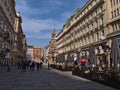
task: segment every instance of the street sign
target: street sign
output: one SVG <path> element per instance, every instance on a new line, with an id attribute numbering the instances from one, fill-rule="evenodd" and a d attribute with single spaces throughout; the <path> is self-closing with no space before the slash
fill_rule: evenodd
<path id="1" fill-rule="evenodd" d="M 17 41 L 15 40 L 9 40 L 9 43 L 17 43 Z"/>

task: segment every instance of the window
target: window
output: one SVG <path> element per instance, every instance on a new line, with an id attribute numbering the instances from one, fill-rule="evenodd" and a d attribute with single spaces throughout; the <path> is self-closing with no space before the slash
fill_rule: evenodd
<path id="1" fill-rule="evenodd" d="M 103 8 L 103 6 L 100 7 L 100 12 L 102 12 Z"/>
<path id="2" fill-rule="evenodd" d="M 93 43 L 94 41 L 94 37 L 93 33 L 91 37 L 92 41 Z"/>
<path id="3" fill-rule="evenodd" d="M 100 49 L 99 48 L 97 49 L 98 53 L 100 53 Z M 99 59 L 100 61 L 100 56 Z"/>
<path id="4" fill-rule="evenodd" d="M 114 17 L 114 16 L 113 12 L 111 12 L 112 16 L 113 19 Z"/>
<path id="5" fill-rule="evenodd" d="M 116 17 L 116 10 L 114 10 L 114 17 Z"/>
<path id="6" fill-rule="evenodd" d="M 0 17 L 0 26 L 2 26 L 2 19 Z"/>
<path id="7" fill-rule="evenodd" d="M 112 24 L 112 28 L 114 32 L 115 31 L 114 26 L 114 24 Z"/>
<path id="8" fill-rule="evenodd" d="M 118 30 L 117 25 L 115 22 L 115 30 Z"/>
<path id="9" fill-rule="evenodd" d="M 104 20 L 102 16 L 101 19 L 101 26 L 104 22 Z"/>
<path id="10" fill-rule="evenodd" d="M 7 8 L 8 13 L 9 12 L 9 8 Z"/>
<path id="11" fill-rule="evenodd" d="M 118 27 L 120 30 L 120 20 L 118 23 Z"/>
<path id="12" fill-rule="evenodd" d="M 113 0 L 115 6 L 115 3 L 116 5 L 115 0 Z"/>
<path id="13" fill-rule="evenodd" d="M 117 9 L 117 16 L 119 16 L 119 9 Z"/>
<path id="14" fill-rule="evenodd" d="M 98 27 L 98 21 L 96 21 L 96 27 Z"/>
<path id="15" fill-rule="evenodd" d="M 92 30 L 94 27 L 93 22 L 92 24 Z"/>
<path id="16" fill-rule="evenodd" d="M 104 29 L 101 31 L 102 35 L 103 37 L 105 33 L 104 34 Z"/>
<path id="17" fill-rule="evenodd" d="M 117 5 L 118 4 L 118 0 L 116 0 Z"/>
<path id="18" fill-rule="evenodd" d="M 97 13 L 97 9 L 95 12 L 96 16 L 98 12 Z"/>
<path id="19" fill-rule="evenodd" d="M 96 35 L 97 37 L 97 41 L 99 39 L 99 35 L 97 31 Z"/>
<path id="20" fill-rule="evenodd" d="M 111 5 L 112 7 L 112 1 L 114 0 L 110 0 Z"/>

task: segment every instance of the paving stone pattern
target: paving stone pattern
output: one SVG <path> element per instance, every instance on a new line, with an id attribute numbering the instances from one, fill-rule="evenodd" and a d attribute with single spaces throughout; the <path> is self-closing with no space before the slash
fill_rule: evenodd
<path id="1" fill-rule="evenodd" d="M 33 73 L 33 71 L 29 71 L 29 70 L 25 72 L 18 70 L 14 67 L 12 67 L 10 72 L 6 72 L 6 69 L 4 68 L 0 69 L 0 90 L 117 90 L 110 87 L 99 84 L 89 80 L 83 79 L 83 78 L 72 75 L 72 73 L 70 72 L 64 72 L 53 69 L 48 70 L 48 69 L 44 67 L 43 69 L 38 72 L 36 69 Z"/>

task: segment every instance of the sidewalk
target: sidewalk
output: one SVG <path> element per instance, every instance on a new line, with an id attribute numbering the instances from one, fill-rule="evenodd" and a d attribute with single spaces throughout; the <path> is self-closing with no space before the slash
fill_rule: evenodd
<path id="1" fill-rule="evenodd" d="M 72 74 L 71 72 L 63 72 L 53 69 L 48 70 L 47 68 L 44 68 L 38 72 L 38 71 L 35 70 L 34 72 L 32 71 L 28 71 L 24 72 L 22 71 L 18 71 L 18 70 L 14 68 L 16 67 L 10 69 L 12 70 L 9 72 L 4 71 L 0 71 L 0 90 L 117 90 L 97 83 L 93 82 L 89 80 L 84 79 L 73 75 Z"/>

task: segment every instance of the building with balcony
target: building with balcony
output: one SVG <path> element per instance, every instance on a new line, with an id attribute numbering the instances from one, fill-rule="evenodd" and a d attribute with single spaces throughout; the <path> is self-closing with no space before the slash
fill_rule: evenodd
<path id="1" fill-rule="evenodd" d="M 13 0 L 0 0 L 0 43 L 1 43 L 0 47 L 1 57 L 0 57 L 2 61 L 3 62 L 8 63 L 12 62 L 11 55 L 11 50 L 12 46 L 10 42 L 10 40 L 14 40 L 14 36 L 15 38 L 14 33 L 15 33 L 14 30 L 14 26 L 16 14 L 15 7 L 15 1 Z"/>
<path id="2" fill-rule="evenodd" d="M 17 60 L 15 61 L 19 60 L 23 60 L 26 59 L 26 55 L 27 47 L 26 38 L 23 32 L 21 24 L 22 22 L 22 18 L 20 14 L 21 13 L 17 13 L 16 15 L 14 27 L 14 32 L 15 30 L 14 37 L 15 35 L 14 40 L 15 42 L 12 43 L 12 52 L 11 53 L 14 60 L 14 61 Z"/>
<path id="3" fill-rule="evenodd" d="M 63 62 L 73 62 L 75 58 L 76 59 L 78 60 L 82 58 L 88 58 L 90 61 L 90 63 L 94 63 L 94 64 L 108 67 L 112 64 L 113 66 L 117 65 L 114 63 L 119 63 L 120 62 L 119 60 L 115 61 L 117 62 L 110 61 L 111 55 L 112 42 L 113 38 L 119 37 L 120 36 L 119 32 L 120 28 L 119 29 L 120 15 L 119 16 L 120 1 L 118 0 L 88 0 L 88 2 L 72 16 L 70 18 L 66 24 L 63 27 L 60 33 L 56 36 L 57 50 L 59 53 L 58 58 L 59 56 L 59 61 L 64 60 Z M 114 62 L 112 63 L 110 62 Z M 118 56 L 119 58 L 119 55 Z M 63 59 L 60 59 L 61 58 Z"/>
<path id="4" fill-rule="evenodd" d="M 1 62 L 11 63 L 15 64 L 16 63 L 18 59 L 22 59 L 23 60 L 25 58 L 26 54 L 26 46 L 27 48 L 26 38 L 22 30 L 22 25 L 21 27 L 22 19 L 19 13 L 16 13 L 15 6 L 15 0 L 0 0 L 0 51 L 1 55 L 0 57 L 2 61 Z"/>

